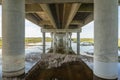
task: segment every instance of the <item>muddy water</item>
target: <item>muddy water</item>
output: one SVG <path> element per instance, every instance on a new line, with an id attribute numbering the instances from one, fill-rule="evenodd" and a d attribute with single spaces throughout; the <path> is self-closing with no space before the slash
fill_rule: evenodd
<path id="1" fill-rule="evenodd" d="M 91 69 L 82 61 L 80 56 L 74 55 L 69 55 L 55 54 L 57 55 L 51 54 L 45 54 L 47 55 L 42 55 L 42 57 L 40 61 L 31 69 L 28 75 L 26 75 L 26 80 L 56 80 L 54 79 L 61 80 L 93 80 L 93 74 Z"/>

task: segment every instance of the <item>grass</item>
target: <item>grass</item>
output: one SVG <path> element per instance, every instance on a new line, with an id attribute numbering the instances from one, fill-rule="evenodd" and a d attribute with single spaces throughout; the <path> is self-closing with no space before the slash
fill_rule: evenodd
<path id="1" fill-rule="evenodd" d="M 120 49 L 120 38 L 118 41 L 118 46 Z"/>
<path id="2" fill-rule="evenodd" d="M 42 42 L 42 38 L 25 38 L 25 45 L 31 43 L 35 43 Z M 90 38 L 82 38 L 81 37 L 80 42 L 87 42 L 94 43 L 94 39 Z M 46 40 L 46 42 L 51 42 L 52 39 L 49 37 L 47 37 Z M 72 40 L 75 44 L 77 41 L 77 39 L 76 38 L 72 38 Z M 0 37 L 0 49 L 2 46 L 2 39 Z M 118 41 L 118 46 L 120 49 L 120 38 Z"/>
<path id="3" fill-rule="evenodd" d="M 25 45 L 26 45 L 30 43 L 35 43 L 42 42 L 42 38 L 25 38 Z M 51 42 L 52 39 L 48 37 L 46 38 L 46 42 Z M 0 48 L 2 48 L 2 39 L 0 37 Z"/>
<path id="4" fill-rule="evenodd" d="M 25 38 L 25 45 L 26 45 L 30 43 L 37 43 L 42 42 L 42 38 Z M 47 42 L 51 42 L 52 39 L 48 37 L 47 37 L 45 41 Z"/>
<path id="5" fill-rule="evenodd" d="M 85 42 L 94 43 L 94 40 L 91 38 L 82 38 L 81 37 L 80 42 Z M 78 39 L 74 38 L 72 39 L 75 44 L 77 41 L 77 40 Z"/>
<path id="6" fill-rule="evenodd" d="M 80 42 L 87 42 L 95 44 L 94 43 L 94 39 L 90 38 L 82 38 L 81 37 Z M 74 40 L 72 41 L 76 43 L 77 41 L 77 39 L 76 38 L 71 39 Z M 118 46 L 120 49 L 120 38 L 118 41 Z"/>

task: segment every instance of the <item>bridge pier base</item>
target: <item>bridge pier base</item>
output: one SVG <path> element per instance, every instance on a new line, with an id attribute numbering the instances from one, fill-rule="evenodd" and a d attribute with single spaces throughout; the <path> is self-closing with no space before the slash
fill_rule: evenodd
<path id="1" fill-rule="evenodd" d="M 94 54 L 95 52 L 94 59 L 94 76 L 95 74 L 94 80 L 117 80 L 118 76 L 118 64 L 117 66 L 118 62 L 118 0 L 94 0 L 94 5 L 95 3 L 94 10 L 95 27 L 94 29 L 95 31 L 94 30 L 95 38 L 94 36 L 95 42 L 95 49 Z"/>

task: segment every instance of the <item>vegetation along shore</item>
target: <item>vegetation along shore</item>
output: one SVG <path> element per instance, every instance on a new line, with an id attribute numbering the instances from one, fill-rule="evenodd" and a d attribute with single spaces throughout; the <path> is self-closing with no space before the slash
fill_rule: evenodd
<path id="1" fill-rule="evenodd" d="M 29 44 L 30 43 L 37 43 L 42 42 L 42 38 L 40 37 L 39 39 L 38 37 L 36 38 L 30 37 L 32 38 L 25 38 L 25 45 Z M 80 42 L 87 42 L 93 44 L 94 44 L 94 39 L 90 38 L 82 38 L 81 37 Z M 46 42 L 51 42 L 53 40 L 49 37 L 47 37 L 46 40 Z M 75 44 L 77 41 L 77 39 L 76 38 L 72 38 L 72 40 Z M 2 48 L 2 38 L 0 38 L 0 48 Z M 118 48 L 120 48 L 120 38 L 118 41 Z"/>

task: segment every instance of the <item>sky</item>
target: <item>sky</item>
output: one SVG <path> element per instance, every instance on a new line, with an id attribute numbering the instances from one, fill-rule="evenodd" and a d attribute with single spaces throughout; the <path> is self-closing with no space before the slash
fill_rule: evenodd
<path id="1" fill-rule="evenodd" d="M 25 37 L 42 37 L 41 28 L 40 27 L 25 19 Z M 89 23 L 83 27 L 82 28 L 82 32 L 80 33 L 80 37 L 83 38 L 94 38 L 94 21 L 93 21 Z M 1 33 L 2 34 L 1 28 L 2 29 L 1 25 L 2 27 L 2 10 L 0 5 L 0 37 L 2 37 Z M 120 37 L 119 33 L 120 35 L 120 14 L 118 15 L 119 21 L 119 22 L 118 26 L 119 24 L 118 32 L 119 30 L 118 36 L 119 34 L 119 39 Z M 76 37 L 76 33 L 73 33 L 72 37 Z M 48 33 L 45 35 L 48 37 L 50 37 L 50 34 Z M 120 12 L 120 6 L 119 8 L 119 14 Z"/>
<path id="2" fill-rule="evenodd" d="M 41 28 L 38 26 L 34 24 L 27 20 L 25 20 L 25 36 L 28 37 L 42 37 Z M 93 34 L 94 30 L 94 22 L 93 21 L 83 27 L 82 28 L 82 32 L 81 30 L 80 37 L 83 38 L 93 38 L 94 36 L 94 32 Z M 74 39 L 76 37 L 76 33 L 73 33 L 72 36 Z M 48 33 L 45 34 L 47 35 L 45 36 L 50 37 L 50 34 Z M 32 32 L 32 33 L 31 34 L 31 32 Z"/>

